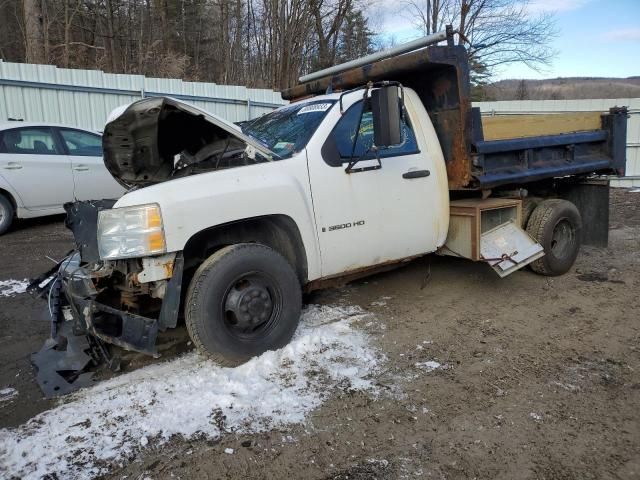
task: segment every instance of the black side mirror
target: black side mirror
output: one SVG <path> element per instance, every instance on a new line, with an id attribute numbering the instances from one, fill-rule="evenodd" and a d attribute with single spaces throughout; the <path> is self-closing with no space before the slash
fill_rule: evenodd
<path id="1" fill-rule="evenodd" d="M 401 104 L 398 93 L 398 86 L 385 86 L 372 91 L 371 96 L 371 108 L 373 120 L 374 138 L 374 144 L 379 148 L 387 147 L 400 144 L 402 143 L 401 112 Z"/>

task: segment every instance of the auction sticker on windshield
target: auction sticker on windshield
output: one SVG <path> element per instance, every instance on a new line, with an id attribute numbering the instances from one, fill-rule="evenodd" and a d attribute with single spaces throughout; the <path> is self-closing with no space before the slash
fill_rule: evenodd
<path id="1" fill-rule="evenodd" d="M 332 103 L 316 103 L 318 104 L 314 104 L 306 106 L 299 110 L 297 114 L 300 115 L 305 113 L 322 112 L 328 110 L 332 105 Z"/>

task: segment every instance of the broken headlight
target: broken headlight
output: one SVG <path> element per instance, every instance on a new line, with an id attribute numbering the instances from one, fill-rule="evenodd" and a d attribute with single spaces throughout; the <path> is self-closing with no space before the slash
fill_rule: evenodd
<path id="1" fill-rule="evenodd" d="M 160 208 L 157 204 L 143 205 L 101 210 L 98 215 L 98 244 L 100 259 L 107 260 L 141 257 L 165 253 L 166 245 Z"/>

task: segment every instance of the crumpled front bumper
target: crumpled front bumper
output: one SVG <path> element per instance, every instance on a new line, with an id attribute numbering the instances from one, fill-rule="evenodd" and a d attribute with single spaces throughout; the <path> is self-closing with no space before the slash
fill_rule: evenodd
<path id="1" fill-rule="evenodd" d="M 84 330 L 86 334 L 92 335 L 104 341 L 127 349 L 149 354 L 156 355 L 155 341 L 160 327 L 157 319 L 147 318 L 120 310 L 96 301 L 97 293 L 92 280 L 92 272 L 80 265 L 80 257 L 77 253 L 63 261 L 59 271 L 59 278 L 61 282 L 60 292 L 64 297 L 77 327 Z"/>

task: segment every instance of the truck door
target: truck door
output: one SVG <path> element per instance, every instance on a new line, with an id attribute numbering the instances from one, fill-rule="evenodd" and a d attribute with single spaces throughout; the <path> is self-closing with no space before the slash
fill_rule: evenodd
<path id="1" fill-rule="evenodd" d="M 345 169 L 351 156 L 363 101 L 358 100 L 346 109 L 341 116 L 337 104 L 321 127 L 324 131 L 314 137 L 308 146 L 309 172 L 322 260 L 322 275 L 327 276 L 374 265 L 378 265 L 433 251 L 442 243 L 446 234 L 446 224 L 442 220 L 442 185 L 437 185 L 442 172 L 434 172 L 434 163 L 425 144 L 425 136 L 408 113 L 404 116 L 402 145 L 380 151 L 381 169 L 346 174 Z M 361 159 L 356 168 L 378 165 L 372 150 L 373 138 L 373 119 L 366 102 L 355 146 L 354 156 Z M 328 160 L 327 152 L 333 149 L 333 160 Z M 341 159 L 336 163 L 335 148 Z"/>
<path id="2" fill-rule="evenodd" d="M 51 128 L 35 126 L 10 129 L 0 133 L 0 167 L 3 176 L 21 198 L 25 208 L 35 210 L 60 210 L 63 204 L 74 200 L 73 181 L 70 161 L 56 141 Z"/>

